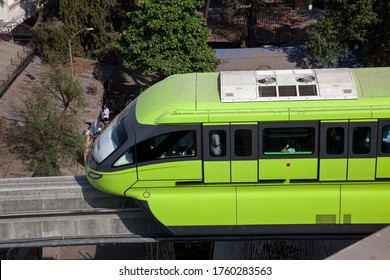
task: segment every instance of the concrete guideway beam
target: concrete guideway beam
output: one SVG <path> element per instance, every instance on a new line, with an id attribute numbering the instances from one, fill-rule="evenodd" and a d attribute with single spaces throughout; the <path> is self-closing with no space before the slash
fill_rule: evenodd
<path id="1" fill-rule="evenodd" d="M 37 246 L 37 244 L 57 245 L 64 244 L 95 244 L 107 242 L 108 239 L 122 239 L 144 241 L 146 237 L 164 234 L 164 230 L 148 218 L 144 212 L 130 199 L 111 196 L 96 190 L 89 184 L 85 176 L 67 176 L 63 177 L 45 177 L 0 179 L 0 248 L 31 246 Z"/>

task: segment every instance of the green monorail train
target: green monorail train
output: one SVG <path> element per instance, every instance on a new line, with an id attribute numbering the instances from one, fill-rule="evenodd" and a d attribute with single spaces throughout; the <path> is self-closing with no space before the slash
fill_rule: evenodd
<path id="1" fill-rule="evenodd" d="M 173 235 L 325 234 L 366 234 L 390 224 L 390 68 L 361 68 L 357 69 L 316 69 L 249 71 L 237 71 L 214 73 L 195 73 L 172 76 L 150 87 L 120 113 L 94 142 L 87 159 L 86 174 L 91 184 L 103 192 L 134 198 L 144 210 L 160 222 Z"/>

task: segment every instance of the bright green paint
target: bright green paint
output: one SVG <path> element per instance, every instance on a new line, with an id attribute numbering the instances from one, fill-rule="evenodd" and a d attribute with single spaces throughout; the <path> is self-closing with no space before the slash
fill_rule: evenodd
<path id="1" fill-rule="evenodd" d="M 125 191 L 134 184 L 137 180 L 137 173 L 135 168 L 128 169 L 120 171 L 114 172 L 98 172 L 94 171 L 87 166 L 86 167 L 86 171 L 87 177 L 93 186 L 102 191 L 108 193 L 120 196 L 124 196 Z M 88 174 L 91 170 L 93 173 L 102 175 L 102 177 L 98 179 L 93 179 L 88 176 Z"/>
<path id="2" fill-rule="evenodd" d="M 347 115 L 348 119 L 360 119 L 365 118 L 369 119 L 373 117 L 390 118 L 390 110 L 387 110 L 390 102 L 390 95 L 388 82 L 390 75 L 390 67 L 384 68 L 351 69 L 355 80 L 355 84 L 359 99 L 351 100 L 286 101 L 280 102 L 221 102 L 219 92 L 219 73 L 194 73 L 172 76 L 156 84 L 148 89 L 139 96 L 137 102 L 136 116 L 138 121 L 143 124 L 221 122 L 263 121 L 304 120 L 325 120 L 344 119 Z"/>
<path id="3" fill-rule="evenodd" d="M 291 179 L 317 179 L 319 166 L 320 180 L 345 180 L 345 173 L 348 180 L 375 180 L 375 172 L 378 178 L 390 177 L 390 160 L 386 158 L 378 158 L 378 162 L 373 158 L 329 159 L 293 158 L 280 159 L 281 155 L 270 155 L 268 159 L 262 159 L 254 162 L 234 161 L 184 161 L 140 166 L 138 177 L 135 169 L 107 173 L 97 172 L 104 176 L 98 180 L 89 179 L 95 187 L 103 191 L 122 196 L 127 189 L 127 196 L 147 201 L 151 210 L 162 223 L 168 226 L 183 225 L 235 225 L 238 219 L 238 224 L 314 224 L 320 222 L 322 217 L 328 215 L 343 223 L 345 217 L 351 217 L 352 223 L 390 223 L 390 184 L 372 183 L 344 183 L 341 192 L 338 183 L 313 184 L 301 185 L 287 182 Z M 231 123 L 301 120 L 325 120 L 329 122 L 347 118 L 351 122 L 364 120 L 373 122 L 373 118 L 390 118 L 390 96 L 389 87 L 390 68 L 352 69 L 359 98 L 355 100 L 300 101 L 266 102 L 220 103 L 218 73 L 204 73 L 177 75 L 166 79 L 148 89 L 138 97 L 136 111 L 137 120 L 142 124 L 197 123 L 212 125 Z M 255 175 L 261 180 L 286 179 L 286 184 L 274 185 L 258 183 Z M 176 180 L 181 181 L 201 181 L 203 175 L 204 183 L 185 185 L 176 184 Z M 230 184 L 230 181 L 241 181 L 253 180 L 253 186 L 238 184 Z"/>
<path id="4" fill-rule="evenodd" d="M 229 126 L 230 124 L 231 123 L 221 122 L 222 123 L 216 122 L 212 122 L 214 123 L 204 123 L 201 125 L 206 126 Z"/>
<path id="5" fill-rule="evenodd" d="M 138 181 L 132 186 L 131 190 L 135 189 L 136 188 L 160 188 L 175 187 L 177 184 L 176 180 L 141 180 L 143 181 Z M 183 180 L 183 184 L 184 183 L 187 181 Z"/>
<path id="6" fill-rule="evenodd" d="M 232 182 L 257 182 L 258 180 L 258 161 L 256 160 L 235 160 L 231 162 L 231 178 Z"/>
<path id="7" fill-rule="evenodd" d="M 316 185 L 294 186 L 289 185 L 287 186 L 265 186 L 243 187 L 237 188 L 237 210 L 238 224 L 242 225 L 269 224 L 267 225 L 280 224 L 316 224 L 317 220 L 317 215 L 335 215 L 338 222 L 340 195 L 340 187 L 337 185 Z"/>
<path id="8" fill-rule="evenodd" d="M 345 123 L 349 121 L 345 119 L 338 119 L 336 120 L 321 120 L 321 123 Z M 345 115 L 344 117 L 346 117 Z"/>
<path id="9" fill-rule="evenodd" d="M 298 152 L 289 152 L 289 154 L 300 155 L 310 155 L 313 153 L 309 151 L 300 151 Z M 265 155 L 286 155 L 286 152 L 264 152 Z"/>
<path id="10" fill-rule="evenodd" d="M 359 83 L 362 90 L 362 95 L 365 97 L 389 97 L 390 81 L 390 68 L 356 68 L 353 72 L 355 83 Z"/>
<path id="11" fill-rule="evenodd" d="M 158 220 L 167 226 L 204 225 L 236 225 L 236 187 L 178 187 L 176 188 L 165 188 L 147 189 L 150 194 L 149 198 L 145 199 L 148 203 L 151 210 Z"/>
<path id="12" fill-rule="evenodd" d="M 375 176 L 376 158 L 349 158 L 348 161 L 348 167 L 347 180 L 374 180 Z"/>
<path id="13" fill-rule="evenodd" d="M 372 117 L 377 119 L 382 118 L 389 118 L 390 106 L 380 106 L 372 108 Z"/>
<path id="14" fill-rule="evenodd" d="M 196 74 L 188 74 L 186 75 L 176 75 L 169 77 L 162 81 L 152 86 L 142 93 L 139 99 L 138 97 L 136 111 L 137 121 L 142 124 L 155 124 L 157 119 L 164 115 L 168 111 L 173 111 L 178 109 L 186 111 L 195 111 L 196 109 L 195 103 L 196 85 Z"/>
<path id="15" fill-rule="evenodd" d="M 348 118 L 367 118 L 371 117 L 371 108 L 366 107 L 356 107 L 352 108 L 348 107 L 342 107 L 338 104 L 333 108 L 330 99 L 329 101 L 328 108 L 310 108 L 290 109 L 290 116 L 289 120 L 299 121 L 302 120 L 330 120 L 335 119 L 344 118 L 348 115 Z"/>
<path id="16" fill-rule="evenodd" d="M 376 184 L 360 184 L 342 185 L 341 206 L 341 223 L 344 223 L 344 215 L 351 215 L 351 223 L 354 224 L 390 223 L 390 185 L 387 183 L 382 184 L 378 183 Z"/>
<path id="17" fill-rule="evenodd" d="M 154 164 L 150 164 L 143 166 L 138 167 L 138 180 L 173 180 L 180 181 L 184 180 L 201 181 L 202 179 L 202 160 L 189 160 L 187 161 L 179 161 L 158 163 Z"/>
<path id="18" fill-rule="evenodd" d="M 224 183 L 229 182 L 231 181 L 230 174 L 230 161 L 204 161 L 204 182 L 207 183 Z"/>
<path id="19" fill-rule="evenodd" d="M 378 156 L 377 161 L 376 178 L 390 178 L 390 157 L 379 157 Z"/>
<path id="20" fill-rule="evenodd" d="M 318 170 L 318 158 L 291 158 L 289 159 L 286 158 L 282 159 L 263 159 L 259 160 L 259 180 L 292 179 L 316 179 Z"/>
<path id="21" fill-rule="evenodd" d="M 351 119 L 350 122 L 353 123 L 357 122 L 360 123 L 368 122 L 375 123 L 377 122 L 377 119 L 372 119 L 374 118 L 366 119 L 362 118 L 360 119 Z M 369 118 L 368 116 L 367 118 Z"/>
<path id="22" fill-rule="evenodd" d="M 347 159 L 320 159 L 319 166 L 319 171 L 320 181 L 345 181 L 347 176 Z"/>
<path id="23" fill-rule="evenodd" d="M 178 121 L 176 120 L 180 120 L 179 124 L 180 123 L 199 123 L 208 122 L 209 120 L 209 116 L 207 112 L 198 112 L 186 111 L 188 112 L 180 111 L 175 111 L 173 112 L 168 112 L 163 114 L 159 117 L 157 117 L 156 122 L 156 124 L 159 124 L 174 123 Z"/>
<path id="24" fill-rule="evenodd" d="M 288 116 L 288 110 L 283 110 L 280 112 L 276 112 L 273 110 L 250 110 L 252 111 L 244 110 L 222 110 L 218 111 L 209 111 L 209 122 L 220 122 L 228 120 L 232 122 L 243 122 L 248 120 L 255 121 L 253 120 L 272 121 L 285 120 Z"/>

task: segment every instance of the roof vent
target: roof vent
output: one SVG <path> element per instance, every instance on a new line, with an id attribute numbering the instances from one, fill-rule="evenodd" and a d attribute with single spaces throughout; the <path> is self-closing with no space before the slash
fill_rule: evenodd
<path id="1" fill-rule="evenodd" d="M 276 81 L 276 77 L 274 76 L 267 76 L 263 78 L 258 80 L 258 83 L 264 84 L 268 85 L 269 84 L 275 83 Z"/>
<path id="2" fill-rule="evenodd" d="M 298 100 L 303 101 L 316 100 L 357 99 L 357 93 L 352 74 L 349 69 L 341 69 L 307 69 L 273 70 L 239 71 L 224 71 L 220 72 L 220 93 L 222 102 L 242 102 L 265 101 L 289 101 Z"/>
<path id="3" fill-rule="evenodd" d="M 310 83 L 314 81 L 315 81 L 315 77 L 312 75 L 299 75 L 301 76 L 297 76 L 296 81 L 302 83 Z"/>

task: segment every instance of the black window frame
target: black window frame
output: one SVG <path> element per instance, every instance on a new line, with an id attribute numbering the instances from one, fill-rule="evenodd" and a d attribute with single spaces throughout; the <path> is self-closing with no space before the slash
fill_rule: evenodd
<path id="1" fill-rule="evenodd" d="M 349 122 L 348 133 L 348 158 L 376 158 L 377 156 L 377 145 L 378 139 L 377 141 L 378 129 L 378 122 L 376 121 L 359 121 L 355 122 Z M 354 137 L 353 139 L 354 128 L 358 128 L 356 127 L 368 127 L 371 129 L 370 132 L 370 151 L 367 153 L 354 153 L 353 150 L 353 145 Z"/>
<path id="2" fill-rule="evenodd" d="M 206 161 L 230 161 L 231 159 L 231 145 L 230 130 L 230 126 L 231 125 L 228 124 L 224 125 L 204 125 L 202 130 L 203 134 L 203 160 Z M 210 152 L 210 133 L 214 131 L 224 131 L 224 132 L 226 136 L 226 140 L 225 147 L 226 151 L 223 156 L 212 156 Z"/>
<path id="3" fill-rule="evenodd" d="M 259 138 L 259 159 L 267 159 L 290 158 L 318 158 L 319 150 L 318 146 L 319 132 L 319 121 L 292 121 L 290 122 L 283 122 L 261 123 L 259 125 L 259 134 L 258 132 Z M 309 154 L 301 154 L 291 153 L 285 152 L 287 153 L 269 154 L 264 154 L 264 150 L 263 133 L 265 129 L 280 128 L 307 128 L 307 126 L 314 129 L 313 133 L 314 139 L 314 149 L 313 153 Z"/>
<path id="4" fill-rule="evenodd" d="M 258 125 L 256 124 L 232 124 L 231 127 L 231 160 L 257 160 L 258 158 Z M 248 155 L 236 155 L 236 147 L 235 136 L 235 132 L 241 130 L 247 130 L 251 131 L 251 153 Z"/>
<path id="5" fill-rule="evenodd" d="M 379 120 L 378 123 L 378 131 L 377 152 L 377 156 L 380 157 L 390 157 L 390 152 L 383 152 L 382 147 L 383 129 L 386 126 L 390 126 L 390 119 L 388 120 Z"/>
<path id="6" fill-rule="evenodd" d="M 160 134 L 154 135 L 151 137 L 137 143 L 135 148 L 136 160 L 137 165 L 141 165 L 149 164 L 155 162 L 167 162 L 172 161 L 191 160 L 198 159 L 200 151 L 199 151 L 197 135 L 198 135 L 198 131 L 195 129 L 178 129 L 164 132 Z M 170 137 L 164 138 L 161 142 L 164 146 L 160 147 L 160 150 L 156 151 L 156 154 L 162 155 L 165 150 L 161 148 L 167 147 L 171 144 L 173 145 L 183 137 L 190 132 L 194 132 L 194 155 L 169 155 L 165 157 L 162 156 L 158 157 L 147 158 L 143 159 L 143 153 L 145 153 L 145 147 L 142 145 L 149 145 L 151 140 L 165 135 L 169 135 L 175 134 L 176 138 L 170 139 Z"/>
<path id="7" fill-rule="evenodd" d="M 324 159 L 327 158 L 331 159 L 332 158 L 347 158 L 348 154 L 348 150 L 349 128 L 349 123 L 347 122 L 323 122 L 322 124 L 321 122 L 320 141 L 320 158 Z M 327 144 L 328 146 L 327 132 L 329 128 L 343 128 L 344 130 L 344 139 L 343 144 L 344 146 L 343 153 L 339 154 L 331 154 L 327 153 Z"/>

